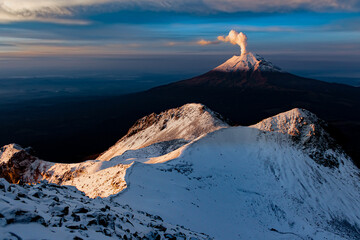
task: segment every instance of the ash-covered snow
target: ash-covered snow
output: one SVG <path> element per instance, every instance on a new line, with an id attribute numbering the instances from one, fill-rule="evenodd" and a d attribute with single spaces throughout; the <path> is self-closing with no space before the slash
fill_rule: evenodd
<path id="1" fill-rule="evenodd" d="M 88 198 L 84 194 L 73 187 L 60 186 L 43 182 L 36 185 L 18 185 L 10 184 L 3 179 L 0 179 L 0 239 L 61 239 L 65 240 L 82 239 L 210 239 L 207 235 L 193 232 L 180 226 L 169 224 L 163 221 L 160 216 L 152 215 L 143 211 L 135 211 L 129 206 L 110 201 L 110 199 L 103 199 L 99 198 L 93 199 Z"/>
<path id="2" fill-rule="evenodd" d="M 222 64 L 212 70 L 214 71 L 227 72 L 248 71 L 254 71 L 259 70 L 265 72 L 282 72 L 282 70 L 281 69 L 270 62 L 265 60 L 264 58 L 258 55 L 254 55 L 254 54 L 250 52 L 245 52 L 247 53 L 244 53 L 239 56 L 235 55 Z"/>

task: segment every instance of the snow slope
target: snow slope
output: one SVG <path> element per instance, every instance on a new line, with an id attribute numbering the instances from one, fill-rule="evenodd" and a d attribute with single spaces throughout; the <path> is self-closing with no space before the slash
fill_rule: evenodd
<path id="1" fill-rule="evenodd" d="M 91 199 L 87 197 L 81 192 L 72 187 L 66 187 L 53 184 L 42 183 L 35 185 L 18 185 L 10 184 L 3 179 L 0 179 L 0 239 L 60 239 L 64 240 L 69 239 L 152 239 L 179 239 L 183 237 L 187 239 L 210 239 L 207 235 L 194 232 L 179 226 L 169 224 L 163 221 L 160 216 L 152 215 L 142 211 L 136 211 L 127 205 L 124 205 L 109 201 L 109 199 Z"/>
<path id="2" fill-rule="evenodd" d="M 175 143 L 179 146 L 183 145 L 195 139 L 220 128 L 228 126 L 219 114 L 216 113 L 201 104 L 196 104 L 187 104 L 179 108 L 171 109 L 158 114 L 153 113 L 140 119 L 129 129 L 128 133 L 113 146 L 101 155 L 98 159 L 101 160 L 109 160 L 114 157 L 120 155 L 129 150 L 134 150 L 146 147 L 156 143 L 179 140 Z M 170 146 L 174 146 L 174 142 L 170 142 Z M 168 152 L 174 149 L 170 148 Z M 163 155 L 164 151 L 159 154 Z"/>
<path id="3" fill-rule="evenodd" d="M 10 181 L 37 182 L 42 179 L 58 184 L 75 186 L 91 197 L 101 196 L 110 198 L 91 200 L 84 196 L 75 197 L 75 205 L 80 201 L 96 211 L 98 207 L 96 201 L 104 201 L 115 206 L 130 205 L 135 210 L 161 216 L 166 223 L 183 226 L 198 232 L 203 232 L 216 239 L 358 239 L 360 232 L 360 172 L 326 131 L 326 124 L 313 114 L 303 109 L 295 109 L 264 120 L 250 127 L 229 127 L 219 116 L 200 104 L 189 104 L 179 108 L 166 111 L 158 115 L 153 114 L 140 120 L 129 130 L 128 134 L 99 158 L 78 164 L 53 164 L 35 158 L 25 149 L 13 144 L 0 149 L 0 169 Z M 104 229 L 97 231 L 98 227 L 83 229 L 87 220 L 91 221 L 92 215 L 81 219 L 82 226 L 60 226 L 53 223 L 60 220 L 47 210 L 57 204 L 44 197 L 39 200 L 34 199 L 33 191 L 45 191 L 46 196 L 51 196 L 45 184 L 32 187 L 13 186 L 21 190 L 7 190 L 0 194 L 0 201 L 5 204 L 0 216 L 4 229 L 0 233 L 9 236 L 17 229 L 29 226 L 29 220 L 23 225 L 16 211 L 8 210 L 21 205 L 21 209 L 28 209 L 41 232 L 45 229 L 39 225 L 45 222 L 58 233 L 73 237 L 75 233 L 68 230 L 74 227 L 76 234 L 97 238 L 106 233 Z M 49 185 L 53 193 L 66 195 L 68 190 L 55 190 L 57 185 Z M 133 224 L 134 228 L 145 234 L 152 230 Z M 70 196 L 60 201 L 69 204 L 74 200 Z M 111 228 L 110 233 L 115 237 L 117 231 Z M 20 221 L 12 225 L 13 218 Z M 66 221 L 74 222 L 68 215 Z M 71 190 L 78 196 L 79 192 Z M 202 235 L 199 239 L 209 237 Z"/>
<path id="4" fill-rule="evenodd" d="M 139 120 L 130 128 L 129 132 L 112 147 L 104 153 L 96 160 L 90 160 L 82 163 L 74 164 L 67 164 L 51 163 L 44 161 L 32 156 L 26 150 L 15 144 L 10 144 L 5 146 L 0 149 L 0 169 L 1 176 L 13 183 L 21 182 L 28 183 L 35 183 L 43 180 L 62 185 L 69 185 L 74 186 L 83 191 L 90 197 L 106 197 L 117 193 L 123 190 L 127 185 L 124 179 L 126 171 L 134 161 L 141 162 L 145 162 L 149 164 L 167 161 L 179 156 L 183 148 L 196 139 L 218 129 L 229 126 L 221 116 L 201 104 L 187 104 L 181 107 L 165 111 L 159 114 L 152 114 Z"/>
<path id="5" fill-rule="evenodd" d="M 245 52 L 247 53 L 244 53 L 239 56 L 235 55 L 222 64 L 217 67 L 213 69 L 213 71 L 228 72 L 246 71 L 246 72 L 250 71 L 254 71 L 258 70 L 266 72 L 281 72 L 281 69 L 270 62 L 265 60 L 265 59 L 258 55 L 254 55 L 254 54 L 250 52 Z"/>
<path id="6" fill-rule="evenodd" d="M 126 175 L 127 189 L 113 197 L 113 201 L 130 204 L 135 208 L 143 209 L 153 214 L 161 215 L 166 221 L 192 228 L 194 231 L 204 232 L 217 239 L 360 239 L 360 184 L 359 171 L 352 162 L 333 141 L 323 128 L 321 120 L 313 114 L 301 109 L 294 109 L 263 121 L 251 127 L 231 127 L 216 131 L 187 146 L 179 157 L 167 162 L 158 164 L 144 164 L 136 162 L 128 170 Z"/>

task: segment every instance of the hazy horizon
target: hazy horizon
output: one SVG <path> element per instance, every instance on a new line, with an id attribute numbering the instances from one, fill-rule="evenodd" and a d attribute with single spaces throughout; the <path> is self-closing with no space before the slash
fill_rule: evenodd
<path id="1" fill-rule="evenodd" d="M 30 61 L 22 59 L 14 60 L 18 63 L 4 61 L 0 68 L 0 95 L 1 105 L 33 99 L 58 97 L 91 96 L 108 96 L 119 95 L 146 90 L 156 86 L 193 77 L 204 73 L 219 65 L 232 56 L 231 54 L 208 55 L 206 53 L 195 55 L 190 54 L 164 55 L 144 55 L 114 56 L 106 58 L 84 57 L 47 57 L 35 58 Z M 350 59 L 343 61 L 335 61 L 338 59 L 331 59 L 311 57 L 309 61 L 307 56 L 275 55 L 262 55 L 267 59 L 288 72 L 301 76 L 329 82 L 335 82 L 360 87 L 360 77 L 357 73 L 360 62 Z M 24 67 L 14 69 L 18 64 Z"/>

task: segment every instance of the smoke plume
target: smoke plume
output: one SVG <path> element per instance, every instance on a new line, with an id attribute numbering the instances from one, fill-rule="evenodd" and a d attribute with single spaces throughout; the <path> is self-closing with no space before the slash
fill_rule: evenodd
<path id="1" fill-rule="evenodd" d="M 233 30 L 231 30 L 227 36 L 218 36 L 217 40 L 224 42 L 229 42 L 234 45 L 239 45 L 241 54 L 245 54 L 247 51 L 246 46 L 247 48 L 247 35 L 242 32 L 238 33 L 237 31 Z"/>

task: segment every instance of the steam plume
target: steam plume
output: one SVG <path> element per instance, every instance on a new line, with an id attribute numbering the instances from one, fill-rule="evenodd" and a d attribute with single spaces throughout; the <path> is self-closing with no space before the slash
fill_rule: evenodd
<path id="1" fill-rule="evenodd" d="M 247 35 L 242 32 L 238 33 L 237 31 L 233 30 L 231 30 L 227 36 L 218 36 L 217 40 L 225 42 L 229 42 L 234 45 L 239 45 L 241 54 L 245 54 L 247 51 L 246 46 L 247 48 Z"/>

